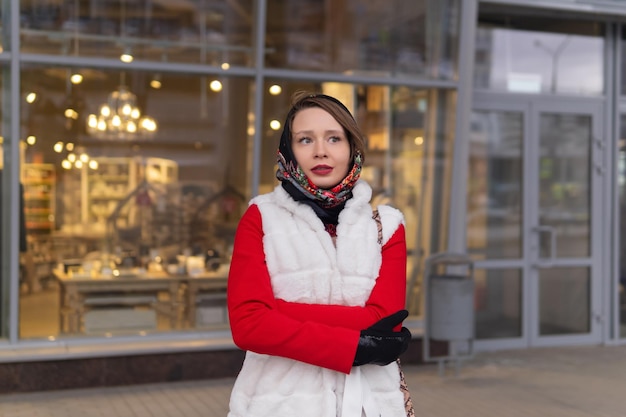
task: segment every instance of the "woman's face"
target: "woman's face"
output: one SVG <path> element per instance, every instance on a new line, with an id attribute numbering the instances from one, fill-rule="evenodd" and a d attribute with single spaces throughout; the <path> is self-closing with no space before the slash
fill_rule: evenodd
<path id="1" fill-rule="evenodd" d="M 297 162 L 310 181 L 320 188 L 329 189 L 340 183 L 348 173 L 351 161 L 351 151 L 349 142 L 343 127 L 326 111 L 317 107 L 302 109 L 295 116 L 292 123 L 292 149 Z"/>

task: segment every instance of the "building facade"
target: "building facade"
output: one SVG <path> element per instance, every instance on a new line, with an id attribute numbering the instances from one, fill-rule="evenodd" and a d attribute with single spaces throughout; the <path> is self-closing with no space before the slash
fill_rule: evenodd
<path id="1" fill-rule="evenodd" d="M 336 96 L 350 108 L 367 135 L 368 147 L 363 177 L 373 186 L 376 202 L 388 202 L 405 212 L 408 247 L 407 304 L 417 334 L 423 319 L 424 262 L 435 252 L 467 253 L 474 260 L 476 345 L 478 349 L 521 348 L 551 345 L 618 343 L 626 341 L 626 256 L 621 255 L 626 232 L 624 189 L 626 181 L 626 81 L 623 77 L 626 9 L 619 1 L 497 0 L 341 1 L 239 0 L 235 1 L 115 0 L 2 0 L 1 157 L 0 362 L 8 363 L 236 349 L 230 339 L 224 299 L 234 229 L 250 198 L 275 188 L 275 152 L 291 94 L 302 89 Z"/>

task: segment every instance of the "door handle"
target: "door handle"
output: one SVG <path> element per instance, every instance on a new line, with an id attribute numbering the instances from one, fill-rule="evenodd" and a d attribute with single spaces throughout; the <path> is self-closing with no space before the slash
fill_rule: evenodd
<path id="1" fill-rule="evenodd" d="M 547 267 L 551 266 L 551 262 L 556 258 L 556 229 L 552 226 L 537 226 L 531 229 L 533 232 L 537 233 L 539 239 L 541 234 L 546 233 L 550 234 L 550 254 L 549 258 L 545 258 L 544 261 L 545 262 L 537 263 L 533 266 L 538 267 Z M 549 261 L 546 264 L 545 260 Z"/>

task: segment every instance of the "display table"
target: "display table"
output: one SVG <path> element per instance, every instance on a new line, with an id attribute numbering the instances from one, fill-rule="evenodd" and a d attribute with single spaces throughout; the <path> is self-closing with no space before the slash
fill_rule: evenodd
<path id="1" fill-rule="evenodd" d="M 226 314 L 225 309 L 226 291 L 229 267 L 229 265 L 223 265 L 216 271 L 212 272 L 208 272 L 190 277 L 186 277 L 185 281 L 186 315 L 188 326 L 195 329 L 197 322 L 196 317 L 198 304 L 199 300 L 207 300 L 207 295 L 214 298 L 217 302 L 223 305 L 224 314 Z"/>
<path id="2" fill-rule="evenodd" d="M 165 272 L 147 272 L 140 274 L 130 274 L 122 276 L 109 276 L 74 274 L 69 274 L 57 269 L 53 272 L 60 285 L 61 325 L 61 331 L 67 333 L 77 333 L 85 330 L 84 325 L 85 314 L 92 309 L 105 306 L 125 306 L 129 307 L 146 306 L 154 310 L 159 309 L 168 316 L 171 329 L 181 328 L 181 314 L 184 310 L 191 326 L 195 325 L 195 314 L 196 298 L 200 292 L 206 290 L 221 291 L 225 294 L 229 266 L 225 265 L 215 272 L 205 272 L 192 275 L 172 275 Z M 164 301 L 158 296 L 163 293 L 168 294 Z"/>

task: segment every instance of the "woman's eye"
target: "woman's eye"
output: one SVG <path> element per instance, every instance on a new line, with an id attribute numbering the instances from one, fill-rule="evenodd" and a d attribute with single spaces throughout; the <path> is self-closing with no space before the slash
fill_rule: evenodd
<path id="1" fill-rule="evenodd" d="M 330 137 L 329 140 L 332 143 L 340 142 L 341 140 L 341 138 L 337 136 L 332 136 L 334 137 Z"/>
<path id="2" fill-rule="evenodd" d="M 298 139 L 298 143 L 302 143 L 304 144 L 312 142 L 310 141 L 312 140 L 308 137 L 302 137 Z"/>

